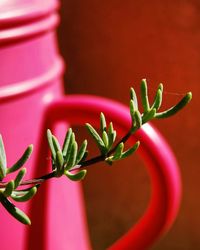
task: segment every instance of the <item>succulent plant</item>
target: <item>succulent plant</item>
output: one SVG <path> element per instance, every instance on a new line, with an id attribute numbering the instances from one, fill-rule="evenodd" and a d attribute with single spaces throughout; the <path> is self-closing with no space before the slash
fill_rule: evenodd
<path id="1" fill-rule="evenodd" d="M 143 112 L 139 111 L 137 97 L 134 89 L 130 88 L 130 108 L 131 124 L 130 129 L 127 134 L 116 142 L 117 132 L 114 128 L 112 122 L 107 125 L 106 119 L 103 113 L 100 114 L 100 128 L 98 132 L 91 124 L 87 123 L 85 125 L 89 133 L 94 140 L 99 150 L 99 155 L 88 160 L 87 140 L 83 141 L 79 148 L 73 129 L 69 128 L 64 139 L 62 148 L 54 134 L 48 129 L 47 132 L 47 138 L 49 147 L 51 154 L 52 172 L 41 177 L 30 180 L 23 181 L 26 171 L 24 165 L 30 157 L 33 150 L 33 145 L 29 145 L 20 158 L 13 166 L 7 168 L 6 154 L 2 137 L 0 134 L 0 202 L 11 215 L 23 224 L 31 224 L 29 217 L 12 203 L 12 200 L 19 202 L 25 202 L 31 199 L 36 193 L 39 187 L 43 182 L 53 178 L 58 178 L 64 175 L 72 181 L 79 181 L 83 179 L 87 172 L 86 167 L 95 163 L 103 161 L 110 165 L 111 165 L 116 161 L 129 157 L 131 155 L 138 149 L 140 142 L 138 141 L 131 147 L 124 151 L 126 141 L 134 133 L 145 123 L 153 119 L 167 118 L 175 114 L 187 105 L 193 97 L 190 91 L 174 106 L 169 109 L 159 112 L 162 103 L 163 85 L 159 84 L 152 104 L 149 103 L 147 83 L 144 78 L 141 83 L 141 99 L 143 110 Z M 4 181 L 4 178 L 11 173 L 16 173 L 16 177 L 8 181 Z M 32 186 L 28 188 L 21 188 L 27 185 Z"/>

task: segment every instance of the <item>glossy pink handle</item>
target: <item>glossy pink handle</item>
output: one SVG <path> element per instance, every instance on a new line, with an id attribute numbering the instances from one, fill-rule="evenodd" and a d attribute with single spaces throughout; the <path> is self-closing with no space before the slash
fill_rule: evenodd
<path id="1" fill-rule="evenodd" d="M 180 177 L 176 160 L 170 148 L 160 134 L 150 125 L 146 123 L 132 138 L 132 142 L 140 139 L 141 145 L 138 151 L 144 160 L 151 178 L 152 192 L 150 203 L 144 215 L 134 227 L 114 244 L 108 249 L 131 249 L 142 250 L 146 249 L 154 243 L 161 235 L 167 231 L 172 224 L 177 214 L 180 202 L 181 190 Z M 99 114 L 102 110 L 106 116 L 108 120 L 112 120 L 117 131 L 122 135 L 123 135 L 129 130 L 131 122 L 128 108 L 121 104 L 107 99 L 91 96 L 71 95 L 53 102 L 49 105 L 46 111 L 44 125 L 50 127 L 57 122 L 64 121 L 74 125 L 82 125 L 86 122 L 89 122 L 95 126 L 99 126 Z M 58 231 L 56 237 L 60 237 Z M 51 242 L 53 240 L 49 238 L 47 240 Z M 87 249 L 80 246 L 80 249 Z M 77 236 L 73 236 L 75 241 Z M 58 249 L 63 249 L 60 245 Z"/>

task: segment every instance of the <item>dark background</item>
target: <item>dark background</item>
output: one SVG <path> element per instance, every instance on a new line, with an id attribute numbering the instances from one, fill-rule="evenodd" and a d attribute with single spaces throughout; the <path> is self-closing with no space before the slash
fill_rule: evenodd
<path id="1" fill-rule="evenodd" d="M 82 93 L 99 95 L 111 98 L 127 104 L 129 100 L 129 87 L 133 86 L 138 91 L 141 78 L 147 78 L 150 90 L 150 96 L 154 96 L 154 91 L 160 82 L 164 83 L 165 90 L 163 107 L 168 107 L 174 104 L 188 91 L 193 91 L 193 101 L 188 107 L 176 116 L 164 121 L 155 121 L 154 125 L 162 132 L 174 151 L 180 165 L 183 185 L 183 197 L 180 212 L 175 223 L 168 234 L 159 241 L 152 249 L 158 250 L 171 249 L 200 249 L 200 201 L 199 192 L 200 188 L 199 153 L 199 122 L 198 97 L 200 77 L 200 0 L 168 0 L 164 1 L 156 0 L 149 1 L 119 0 L 67 0 L 62 2 L 61 11 L 61 24 L 58 32 L 60 49 L 67 65 L 65 80 L 66 93 Z M 108 246 L 131 226 L 143 213 L 148 201 L 150 191 L 149 180 L 141 160 L 136 155 L 131 158 L 115 165 L 112 169 L 101 164 L 91 168 L 87 177 L 83 183 L 91 238 L 94 249 L 104 249 Z M 81 130 L 80 137 L 84 137 L 85 133 Z"/>

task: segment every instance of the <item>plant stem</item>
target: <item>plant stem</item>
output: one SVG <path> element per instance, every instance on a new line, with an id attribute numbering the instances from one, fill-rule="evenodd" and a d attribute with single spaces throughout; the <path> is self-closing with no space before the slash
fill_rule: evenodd
<path id="1" fill-rule="evenodd" d="M 103 161 L 108 157 L 115 151 L 117 147 L 121 142 L 125 143 L 133 133 L 130 129 L 129 131 L 114 147 L 105 155 L 101 155 L 97 156 L 85 161 L 80 165 L 76 166 L 69 170 L 69 171 L 73 171 L 85 168 L 99 162 Z M 55 171 L 53 171 L 49 173 L 40 177 L 28 180 L 22 181 L 19 186 L 32 185 L 42 184 L 44 181 L 57 177 Z M 9 182 L 2 182 L 1 180 L 0 184 L 0 188 L 5 188 L 8 183 Z"/>
<path id="2" fill-rule="evenodd" d="M 52 172 L 42 176 L 41 177 L 28 180 L 22 181 L 19 186 L 29 185 L 33 185 L 40 184 L 49 179 L 56 177 L 55 172 L 56 171 L 52 171 Z M 9 182 L 0 182 L 0 188 L 5 188 L 8 183 Z"/>
<path id="3" fill-rule="evenodd" d="M 75 166 L 72 170 L 72 171 L 78 169 L 84 168 L 99 162 L 102 161 L 103 161 L 108 157 L 115 151 L 119 144 L 123 142 L 124 144 L 127 141 L 132 134 L 132 132 L 130 129 L 129 131 L 114 147 L 107 153 L 109 154 L 104 155 L 100 155 L 85 161 L 82 163 L 80 164 L 82 165 L 76 168 Z"/>

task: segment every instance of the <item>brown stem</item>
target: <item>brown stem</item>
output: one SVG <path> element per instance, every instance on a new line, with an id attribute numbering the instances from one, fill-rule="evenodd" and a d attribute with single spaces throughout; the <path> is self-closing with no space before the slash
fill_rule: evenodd
<path id="1" fill-rule="evenodd" d="M 130 129 L 129 132 L 113 147 L 114 148 L 110 150 L 107 155 L 100 155 L 83 162 L 80 167 L 74 168 L 72 170 L 84 168 L 99 162 L 102 161 L 104 161 L 107 157 L 111 156 L 111 154 L 115 151 L 119 144 L 123 142 L 124 144 L 127 141 L 132 134 L 132 132 Z"/>
<path id="2" fill-rule="evenodd" d="M 92 158 L 81 163 L 81 166 L 76 166 L 70 170 L 68 171 L 72 171 L 80 169 L 85 168 L 99 162 L 103 161 L 108 157 L 115 151 L 117 147 L 121 142 L 125 143 L 128 140 L 132 133 L 130 129 L 129 132 L 114 146 L 112 150 L 109 151 L 107 155 L 100 155 Z M 56 171 L 52 171 L 52 172 L 37 178 L 32 179 L 23 181 L 20 184 L 20 186 L 30 185 L 34 185 L 41 184 L 45 181 L 50 179 L 56 177 Z M 0 188 L 5 188 L 8 183 L 9 182 L 0 182 Z"/>
<path id="3" fill-rule="evenodd" d="M 55 171 L 54 171 L 50 173 L 49 173 L 38 178 L 36 178 L 28 180 L 22 181 L 20 184 L 20 186 L 29 185 L 33 185 L 40 184 L 49 179 L 56 177 Z M 5 188 L 8 182 L 0 182 L 0 188 Z"/>

